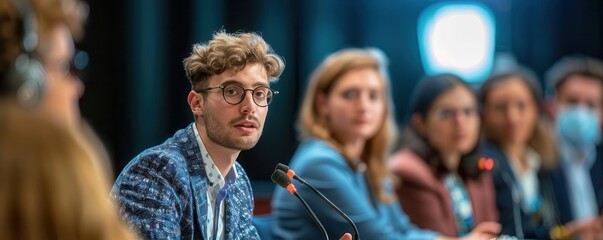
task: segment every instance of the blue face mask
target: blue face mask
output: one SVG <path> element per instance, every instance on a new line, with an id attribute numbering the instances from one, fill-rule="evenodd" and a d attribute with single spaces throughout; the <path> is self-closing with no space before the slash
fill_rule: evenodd
<path id="1" fill-rule="evenodd" d="M 569 106 L 564 108 L 557 114 L 556 125 L 556 132 L 557 136 L 560 140 L 577 148 L 581 148 L 594 145 L 599 142 L 601 130 L 599 124 L 599 115 L 595 112 L 584 106 Z"/>

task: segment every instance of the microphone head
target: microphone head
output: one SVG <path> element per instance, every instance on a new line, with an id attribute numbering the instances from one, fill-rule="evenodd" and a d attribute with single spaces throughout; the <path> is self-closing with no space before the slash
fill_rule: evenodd
<path id="1" fill-rule="evenodd" d="M 277 169 L 282 171 L 286 173 L 291 169 L 286 165 L 281 163 L 278 163 L 276 167 L 275 168 L 276 171 Z"/>
<path id="2" fill-rule="evenodd" d="M 290 179 L 285 172 L 279 169 L 275 169 L 275 170 L 271 176 L 271 180 L 280 186 L 284 188 L 288 188 L 286 187 L 291 183 Z"/>
<path id="3" fill-rule="evenodd" d="M 473 154 L 466 157 L 461 160 L 460 166 L 459 170 L 468 176 L 475 177 L 484 172 L 488 172 L 493 171 L 496 167 L 496 161 L 492 158 L 483 155 L 477 154 Z"/>
<path id="4" fill-rule="evenodd" d="M 483 157 L 478 160 L 478 169 L 485 171 L 491 171 L 493 170 L 495 166 L 495 161 L 491 158 L 487 157 Z"/>
<path id="5" fill-rule="evenodd" d="M 298 177 L 297 177 L 294 171 L 290 169 L 287 165 L 279 163 L 275 168 L 275 170 L 280 170 L 286 173 L 289 178 L 291 179 L 295 179 L 299 181 L 303 181 Z"/>

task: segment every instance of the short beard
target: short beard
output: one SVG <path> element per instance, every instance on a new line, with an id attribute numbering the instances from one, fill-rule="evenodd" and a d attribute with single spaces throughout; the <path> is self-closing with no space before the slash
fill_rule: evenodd
<path id="1" fill-rule="evenodd" d="M 262 132 L 262 128 L 258 125 L 259 135 L 256 139 L 248 141 L 236 141 L 239 139 L 234 139 L 229 136 L 227 132 L 221 130 L 225 129 L 225 127 L 218 124 L 218 120 L 212 117 L 212 114 L 204 114 L 203 117 L 204 123 L 205 121 L 206 132 L 209 139 L 219 145 L 226 148 L 236 150 L 247 150 L 253 148 L 258 142 Z M 242 119 L 236 119 L 234 122 L 240 121 Z"/>

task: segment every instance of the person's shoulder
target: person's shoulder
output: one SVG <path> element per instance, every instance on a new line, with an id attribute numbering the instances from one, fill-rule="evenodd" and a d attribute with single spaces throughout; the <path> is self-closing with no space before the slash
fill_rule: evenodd
<path id="1" fill-rule="evenodd" d="M 171 181 L 176 180 L 186 181 L 189 172 L 187 160 L 194 156 L 195 151 L 191 151 L 195 147 L 187 145 L 193 142 L 179 140 L 187 129 L 178 130 L 175 135 L 159 145 L 147 149 L 143 151 L 131 160 L 122 171 L 118 177 L 116 184 L 123 182 L 142 180 L 146 179 L 156 181 L 160 178 Z"/>
<path id="2" fill-rule="evenodd" d="M 403 182 L 408 183 L 412 183 L 422 185 L 431 185 L 435 186 L 437 179 L 434 173 L 425 160 L 421 159 L 418 155 L 411 150 L 407 149 L 402 149 L 395 153 L 391 158 L 388 164 L 391 170 L 396 176 L 400 177 Z"/>
<path id="3" fill-rule="evenodd" d="M 198 146 L 192 129 L 192 125 L 187 126 L 189 127 L 177 131 L 173 136 L 167 139 L 161 144 L 151 147 L 143 151 L 132 160 L 129 165 L 141 165 L 149 167 L 152 169 L 164 169 L 171 166 L 177 166 L 186 167 L 186 163 L 187 159 L 199 153 Z"/>
<path id="4" fill-rule="evenodd" d="M 173 142 L 164 142 L 163 144 L 146 149 L 133 159 L 128 165 L 128 167 L 138 166 L 160 171 L 163 170 L 168 170 L 174 167 L 186 167 L 186 161 L 185 152 L 183 148 L 177 144 Z"/>
<path id="5" fill-rule="evenodd" d="M 122 171 L 115 182 L 115 187 L 126 186 L 131 186 L 135 185 L 142 188 L 146 185 L 149 189 L 158 184 L 176 188 L 180 185 L 185 186 L 189 178 L 186 160 L 182 153 L 174 150 L 167 150 L 159 146 L 157 146 L 144 151 L 133 159 Z"/>
<path id="6" fill-rule="evenodd" d="M 405 175 L 406 174 L 426 174 L 431 172 L 429 167 L 425 161 L 418 155 L 409 149 L 403 149 L 393 154 L 389 162 L 389 166 L 392 171 L 396 173 Z"/>
<path id="7" fill-rule="evenodd" d="M 167 145 L 162 144 L 144 151 L 133 159 L 123 170 L 116 179 L 110 194 L 110 198 L 115 200 L 120 203 L 120 208 L 125 211 L 129 211 L 132 215 L 137 216 L 138 208 L 151 208 L 157 204 L 164 206 L 185 206 L 193 191 L 195 185 L 191 184 L 192 178 L 187 165 L 186 160 L 182 152 L 176 151 Z"/>
<path id="8" fill-rule="evenodd" d="M 392 155 L 389 161 L 389 163 L 390 167 L 395 168 L 399 166 L 404 167 L 409 164 L 415 165 L 416 164 L 424 163 L 423 159 L 413 151 L 407 148 L 406 148 L 399 150 Z"/>
<path id="9" fill-rule="evenodd" d="M 345 163 L 345 159 L 341 152 L 338 150 L 331 144 L 323 140 L 315 139 L 310 139 L 301 143 L 296 152 L 294 158 L 302 158 L 306 161 L 316 161 L 327 160 L 331 162 L 341 162 Z"/>
<path id="10" fill-rule="evenodd" d="M 329 143 L 325 141 L 316 139 L 310 139 L 301 143 L 294 155 L 291 164 L 297 172 L 303 169 L 303 168 L 317 166 L 333 165 L 339 167 L 347 166 L 347 162 L 344 156 L 334 147 Z"/>

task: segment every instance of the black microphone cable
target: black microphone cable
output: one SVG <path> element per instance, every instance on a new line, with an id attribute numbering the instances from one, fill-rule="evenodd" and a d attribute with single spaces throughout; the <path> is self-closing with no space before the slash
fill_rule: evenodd
<path id="1" fill-rule="evenodd" d="M 292 170 L 286 165 L 279 163 L 276 167 L 275 171 L 279 170 L 280 171 L 287 174 L 284 175 L 287 176 L 291 179 L 294 179 L 306 186 L 310 189 L 333 208 L 352 226 L 354 233 L 354 240 L 358 240 L 360 239 L 358 230 L 356 226 L 352 220 L 342 211 L 334 204 L 319 191 L 309 184 L 304 180 L 300 177 L 296 175 L 294 171 Z"/>
<path id="2" fill-rule="evenodd" d="M 296 188 L 291 182 L 289 178 L 286 173 L 279 169 L 275 169 L 275 170 L 271 177 L 272 181 L 276 183 L 280 186 L 284 188 L 293 195 L 297 197 L 305 208 L 307 212 L 308 212 L 312 219 L 318 227 L 326 240 L 330 239 L 329 238 L 326 230 L 315 214 L 304 199 L 298 194 Z"/>

